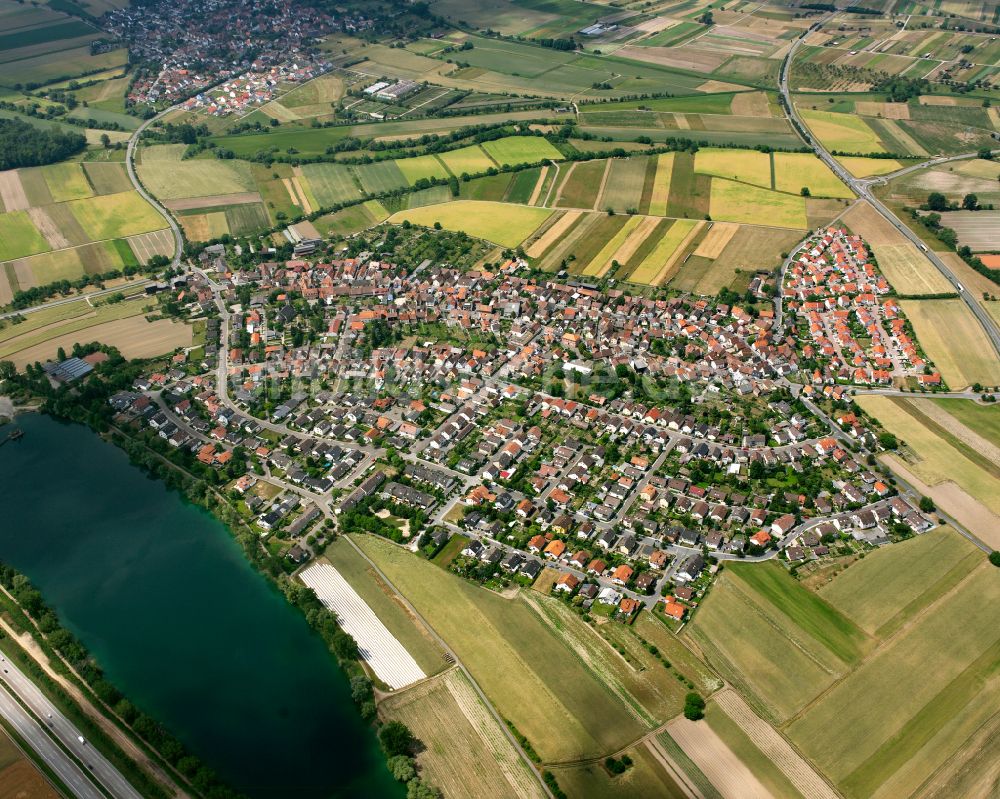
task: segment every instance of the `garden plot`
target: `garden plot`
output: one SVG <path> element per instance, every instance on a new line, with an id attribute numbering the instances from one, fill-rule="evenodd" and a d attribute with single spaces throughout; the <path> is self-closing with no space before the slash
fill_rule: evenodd
<path id="1" fill-rule="evenodd" d="M 305 584 L 314 591 L 322 603 L 336 614 L 341 626 L 357 643 L 361 657 L 372 669 L 380 680 L 395 690 L 425 678 L 425 674 L 411 656 L 334 567 L 327 564 L 316 564 L 303 571 L 300 576 Z"/>

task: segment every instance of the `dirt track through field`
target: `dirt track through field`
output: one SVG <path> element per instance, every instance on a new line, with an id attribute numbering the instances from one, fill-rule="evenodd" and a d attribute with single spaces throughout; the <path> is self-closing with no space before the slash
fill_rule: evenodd
<path id="1" fill-rule="evenodd" d="M 527 249 L 526 254 L 531 257 L 538 257 L 544 254 L 555 242 L 559 240 L 581 215 L 581 211 L 568 211 L 560 218 Z"/>
<path id="2" fill-rule="evenodd" d="M 837 794 L 816 772 L 771 726 L 761 719 L 745 701 L 730 688 L 725 688 L 714 697 L 719 706 L 743 731 L 764 755 L 787 776 L 789 780 L 802 795 L 811 799 L 837 799 Z"/>
<path id="3" fill-rule="evenodd" d="M 25 192 L 18 173 L 15 169 L 8 171 L 0 172 L 0 200 L 5 211 L 26 210 L 31 206 Z"/>
<path id="4" fill-rule="evenodd" d="M 912 400 L 907 401 L 919 412 L 928 417 L 971 448 L 1000 467 L 1000 448 L 968 427 L 930 400 L 926 401 Z"/>
<path id="5" fill-rule="evenodd" d="M 71 246 L 71 242 L 66 238 L 55 222 L 43 208 L 30 208 L 27 212 L 33 223 L 46 240 L 52 249 L 63 249 Z"/>
<path id="6" fill-rule="evenodd" d="M 773 796 L 714 731 L 704 721 L 697 722 L 681 717 L 667 725 L 666 731 L 703 773 L 725 799 L 769 799 Z"/>
<path id="7" fill-rule="evenodd" d="M 598 211 L 599 205 L 603 197 L 610 173 L 612 161 L 609 157 L 606 161 L 605 169 L 601 181 L 600 186 L 595 199 L 593 208 Z"/>
<path id="8" fill-rule="evenodd" d="M 532 206 L 536 205 L 538 199 L 548 174 L 549 168 L 548 166 L 543 166 L 541 170 L 537 181 L 527 204 Z"/>
<path id="9" fill-rule="evenodd" d="M 703 795 L 695 786 L 691 784 L 687 776 L 683 771 L 673 760 L 655 737 L 649 737 L 646 742 L 647 749 L 660 764 L 678 787 L 688 799 L 704 799 Z"/>

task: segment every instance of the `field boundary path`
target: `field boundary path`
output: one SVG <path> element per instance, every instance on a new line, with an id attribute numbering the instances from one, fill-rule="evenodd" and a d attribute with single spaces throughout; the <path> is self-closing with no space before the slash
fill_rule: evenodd
<path id="1" fill-rule="evenodd" d="M 147 191 L 137 176 L 134 163 L 135 150 L 143 132 L 152 123 L 174 110 L 173 106 L 142 123 L 133 133 L 128 142 L 125 161 L 127 174 L 137 193 L 153 207 L 167 222 L 173 234 L 175 246 L 175 253 L 172 259 L 172 267 L 176 269 L 180 266 L 183 253 L 184 241 L 180 228 L 172 215 L 160 202 Z"/>
<path id="2" fill-rule="evenodd" d="M 771 762 L 782 771 L 792 784 L 802 795 L 811 799 L 838 799 L 838 795 L 805 759 L 772 727 L 759 717 L 753 710 L 732 688 L 726 687 L 714 697 L 718 705 L 740 728 Z"/>
<path id="3" fill-rule="evenodd" d="M 802 120 L 795 108 L 791 95 L 789 78 L 795 53 L 810 32 L 831 19 L 843 9 L 837 9 L 810 26 L 794 41 L 780 67 L 779 78 L 779 91 L 784 101 L 789 119 L 818 157 L 857 195 L 868 203 L 909 241 L 919 248 L 923 254 L 954 287 L 960 297 L 984 329 L 995 351 L 1000 355 L 1000 327 L 990 315 L 965 289 L 949 267 L 932 251 L 927 248 L 918 236 L 878 199 L 874 195 L 871 188 L 874 181 L 855 178 L 846 168 L 837 161 Z M 951 159 L 933 159 L 927 165 Z M 845 7 L 853 6 L 857 0 L 851 0 Z M 916 169 L 916 165 L 907 169 Z"/>

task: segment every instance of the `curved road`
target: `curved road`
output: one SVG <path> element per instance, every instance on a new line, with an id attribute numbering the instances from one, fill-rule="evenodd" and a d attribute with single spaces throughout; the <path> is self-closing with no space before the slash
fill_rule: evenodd
<path id="1" fill-rule="evenodd" d="M 793 104 L 789 88 L 789 76 L 792 62 L 797 50 L 814 26 L 811 26 L 794 42 L 781 66 L 779 89 L 784 98 L 789 116 L 802 131 L 809 131 L 805 141 L 837 176 L 862 199 L 868 202 L 896 229 L 923 252 L 925 256 L 947 279 L 986 332 L 996 352 L 1000 355 L 1000 329 L 995 321 L 975 300 L 963 286 L 948 266 L 933 252 L 928 250 L 919 237 L 873 195 L 870 181 L 855 178 L 830 154 L 800 118 Z M 968 157 L 960 156 L 952 159 L 943 158 L 931 160 L 928 165 Z M 825 23 L 839 12 L 834 12 L 822 19 L 818 24 Z M 916 166 L 899 171 L 901 173 L 914 170 Z"/>
<path id="2" fill-rule="evenodd" d="M 183 237 L 176 221 L 166 208 L 160 204 L 158 200 L 147 192 L 135 173 L 134 161 L 135 149 L 143 131 L 151 124 L 174 109 L 170 108 L 143 122 L 134 132 L 128 141 L 125 163 L 128 176 L 137 192 L 159 212 L 166 220 L 173 234 L 175 245 L 175 253 L 172 260 L 172 268 L 179 268 L 183 251 Z"/>

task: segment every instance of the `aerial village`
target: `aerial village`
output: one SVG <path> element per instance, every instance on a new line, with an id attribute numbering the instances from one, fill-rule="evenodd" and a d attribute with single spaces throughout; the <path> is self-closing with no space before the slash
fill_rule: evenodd
<path id="1" fill-rule="evenodd" d="M 645 605 L 681 622 L 688 617 L 723 561 L 780 558 L 796 569 L 829 555 L 881 546 L 932 528 L 934 521 L 898 492 L 873 455 L 880 447 L 877 431 L 852 408 L 847 391 L 858 369 L 881 367 L 883 350 L 893 370 L 919 367 L 885 295 L 886 282 L 872 269 L 860 240 L 832 230 L 821 232 L 790 269 L 783 293 L 790 311 L 804 314 L 817 343 L 801 347 L 768 306 L 748 308 L 694 297 L 654 298 L 525 275 L 527 264 L 514 256 L 496 265 L 463 270 L 433 263 L 397 264 L 363 251 L 357 257 L 260 263 L 250 269 L 230 270 L 222 244 L 208 249 L 199 268 L 173 284 L 174 299 L 206 326 L 203 350 L 175 355 L 170 368 L 151 374 L 111 400 L 123 420 L 148 429 L 165 446 L 187 452 L 200 466 L 222 475 L 260 531 L 294 568 L 310 559 L 337 530 L 368 529 L 426 556 L 454 546 L 450 569 L 496 589 L 550 575 L 554 595 L 625 618 Z M 844 331 L 839 312 L 864 319 L 885 345 L 861 347 Z M 817 375 L 798 366 L 813 359 L 811 347 L 829 358 Z"/>

